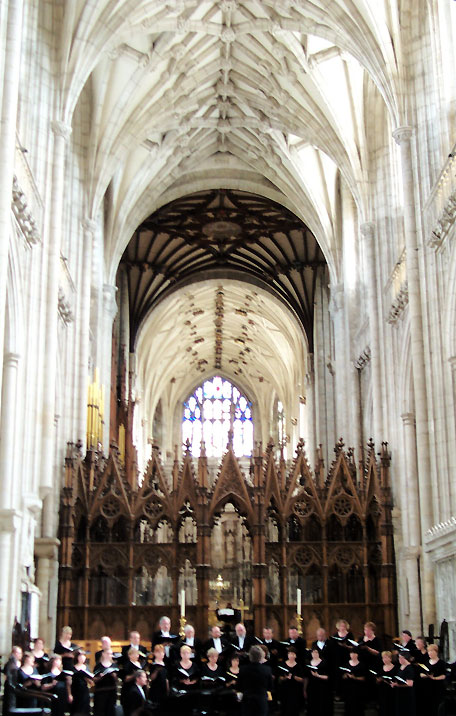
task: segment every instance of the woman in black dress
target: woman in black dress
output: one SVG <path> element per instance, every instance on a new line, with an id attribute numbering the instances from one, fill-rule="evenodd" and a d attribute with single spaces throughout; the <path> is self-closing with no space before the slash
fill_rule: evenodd
<path id="1" fill-rule="evenodd" d="M 74 654 L 74 663 L 71 690 L 73 700 L 70 710 L 72 714 L 84 714 L 89 716 L 90 712 L 90 689 L 93 685 L 92 674 L 87 670 L 86 659 L 86 653 L 82 650 L 77 650 Z"/>
<path id="2" fill-rule="evenodd" d="M 228 661 L 228 665 L 226 669 L 225 676 L 226 679 L 225 688 L 222 695 L 223 705 L 223 711 L 226 712 L 227 716 L 238 716 L 241 712 L 241 705 L 237 697 L 237 683 L 240 671 L 240 662 L 238 654 L 233 654 Z"/>
<path id="3" fill-rule="evenodd" d="M 173 671 L 173 687 L 180 697 L 179 707 L 185 712 L 195 707 L 197 692 L 199 684 L 199 668 L 191 658 L 192 650 L 189 646 L 183 645 L 180 649 L 180 659 L 176 664 Z"/>
<path id="4" fill-rule="evenodd" d="M 366 681 L 366 671 L 364 665 L 360 663 L 358 647 L 352 647 L 350 651 L 350 657 L 346 667 L 339 667 L 343 674 L 342 679 L 343 691 L 343 695 L 345 703 L 345 714 L 352 716 L 363 716 L 364 712 L 366 697 L 365 691 Z"/>
<path id="5" fill-rule="evenodd" d="M 33 679 L 33 676 L 39 677 L 38 672 L 36 668 L 33 654 L 30 652 L 25 652 L 22 658 L 21 665 L 17 672 L 17 685 L 20 685 L 28 689 L 40 689 L 40 679 Z M 24 696 L 18 693 L 16 697 L 16 706 L 20 708 L 35 708 L 37 705 L 37 699 L 29 696 Z"/>
<path id="6" fill-rule="evenodd" d="M 119 669 L 113 662 L 112 656 L 113 654 L 111 647 L 103 650 L 101 658 L 94 670 L 94 705 L 93 712 L 94 716 L 115 716 L 115 709 L 117 697 L 117 678 Z"/>
<path id="7" fill-rule="evenodd" d="M 165 647 L 161 644 L 156 644 L 153 651 L 154 659 L 153 663 L 150 667 L 149 690 L 149 700 L 156 705 L 158 710 L 159 710 L 169 694 L 169 685 L 167 668 L 164 661 L 165 657 Z"/>
<path id="8" fill-rule="evenodd" d="M 344 619 L 339 619 L 336 623 L 336 632 L 331 636 L 330 643 L 330 657 L 329 661 L 331 668 L 331 676 L 334 688 L 337 695 L 341 696 L 343 691 L 342 676 L 342 672 L 339 667 L 347 667 L 350 656 L 350 650 L 353 646 L 354 638 L 348 622 Z"/>
<path id="9" fill-rule="evenodd" d="M 414 674 L 414 670 L 410 662 L 411 656 L 409 652 L 403 651 L 398 654 L 399 667 L 393 681 L 393 686 L 395 694 L 395 712 L 396 716 L 415 716 L 416 712 L 415 703 Z"/>
<path id="10" fill-rule="evenodd" d="M 428 716 L 428 709 L 426 701 L 426 686 L 425 681 L 421 678 L 421 674 L 427 674 L 429 667 L 429 657 L 427 649 L 427 643 L 423 635 L 416 638 L 414 650 L 411 653 L 411 661 L 414 671 L 415 694 L 416 712 L 417 716 Z"/>
<path id="11" fill-rule="evenodd" d="M 397 672 L 398 667 L 392 662 L 392 651 L 383 651 L 381 655 L 382 661 L 382 666 L 376 671 L 377 694 L 377 698 L 379 706 L 379 716 L 393 716 L 395 707 L 395 694 L 392 685 L 394 676 Z"/>
<path id="12" fill-rule="evenodd" d="M 381 654 L 381 644 L 380 640 L 376 635 L 376 625 L 372 622 L 367 622 L 364 626 L 364 636 L 359 641 L 359 655 L 361 663 L 365 666 L 368 671 L 370 669 L 375 670 L 380 667 L 381 661 L 380 652 Z"/>
<path id="13" fill-rule="evenodd" d="M 35 658 L 35 666 L 39 674 L 46 674 L 49 670 L 49 663 L 50 659 L 48 654 L 44 651 L 44 642 L 42 638 L 37 638 L 34 642 L 32 653 Z"/>
<path id="14" fill-rule="evenodd" d="M 78 649 L 78 645 L 71 641 L 72 633 L 72 629 L 68 626 L 64 626 L 61 631 L 59 638 L 56 642 L 54 649 L 54 654 L 62 656 L 62 666 L 63 670 L 72 671 L 74 662 L 73 656 L 76 649 Z"/>
<path id="15" fill-rule="evenodd" d="M 53 716 L 62 716 L 69 708 L 73 700 L 71 692 L 72 672 L 62 669 L 62 659 L 60 655 L 56 655 L 50 659 L 49 665 L 50 667 L 49 674 L 45 675 L 41 682 L 41 690 L 44 692 L 49 692 L 57 696 L 57 699 L 52 701 L 51 708 Z"/>
<path id="16" fill-rule="evenodd" d="M 302 669 L 297 663 L 297 649 L 290 645 L 287 649 L 287 660 L 277 666 L 278 697 L 280 704 L 280 712 L 282 716 L 298 716 L 303 704 L 303 694 L 304 674 Z"/>
<path id="17" fill-rule="evenodd" d="M 438 647 L 434 644 L 428 645 L 428 671 L 422 670 L 419 676 L 423 698 L 428 716 L 438 716 L 439 708 L 445 696 L 446 683 L 445 685 L 447 664 L 439 658 Z"/>
<path id="18" fill-rule="evenodd" d="M 198 707 L 201 711 L 207 712 L 211 712 L 218 709 L 220 701 L 219 697 L 226 682 L 225 670 L 219 662 L 218 664 L 219 652 L 214 648 L 210 648 L 207 652 L 208 662 L 201 665 L 200 678 L 201 696 L 199 700 Z"/>
<path id="19" fill-rule="evenodd" d="M 333 712 L 332 694 L 329 685 L 329 669 L 327 664 L 321 658 L 319 648 L 314 648 L 311 653 L 311 660 L 307 668 L 307 675 L 305 680 L 304 695 L 307 701 L 307 716 L 331 716 Z"/>

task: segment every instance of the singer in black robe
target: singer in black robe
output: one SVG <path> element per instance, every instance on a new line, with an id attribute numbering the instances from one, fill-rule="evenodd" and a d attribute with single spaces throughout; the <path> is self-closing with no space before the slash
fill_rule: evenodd
<path id="1" fill-rule="evenodd" d="M 115 711 L 117 696 L 118 667 L 112 662 L 112 649 L 105 649 L 101 658 L 94 670 L 94 705 L 93 712 L 94 716 L 115 716 Z"/>
<path id="2" fill-rule="evenodd" d="M 306 674 L 304 692 L 307 704 L 307 716 L 332 716 L 333 710 L 332 694 L 330 685 L 329 668 L 326 662 L 321 659 L 321 653 L 317 646 L 312 649 L 310 662 L 306 669 Z"/>

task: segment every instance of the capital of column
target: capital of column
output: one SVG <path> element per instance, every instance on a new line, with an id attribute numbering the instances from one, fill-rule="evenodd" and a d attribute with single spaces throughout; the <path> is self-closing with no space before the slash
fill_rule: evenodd
<path id="1" fill-rule="evenodd" d="M 97 222 L 94 220 L 89 218 L 85 218 L 81 220 L 81 223 L 82 229 L 93 237 L 95 233 L 97 226 Z"/>
<path id="2" fill-rule="evenodd" d="M 51 128 L 53 132 L 56 136 L 62 137 L 66 142 L 71 135 L 72 131 L 72 127 L 64 122 L 60 120 L 52 120 L 51 123 Z"/>
<path id="3" fill-rule="evenodd" d="M 55 538 L 40 537 L 42 538 L 36 538 L 34 542 L 34 548 L 35 554 L 38 558 L 57 559 L 58 557 L 58 549 L 60 545 L 60 539 Z"/>
<path id="4" fill-rule="evenodd" d="M 0 532 L 14 533 L 19 527 L 19 522 L 23 514 L 14 509 L 4 508 L 0 510 Z"/>
<path id="5" fill-rule="evenodd" d="M 408 560 L 416 560 L 420 556 L 422 551 L 420 546 L 405 546 L 400 550 L 401 558 Z"/>
<path id="6" fill-rule="evenodd" d="M 399 146 L 404 143 L 409 142 L 413 134 L 413 127 L 409 126 L 402 126 L 395 129 L 392 133 L 393 138 Z"/>
<path id="7" fill-rule="evenodd" d="M 401 418 L 405 426 L 406 425 L 414 425 L 415 421 L 415 414 L 411 412 L 407 412 L 402 414 L 401 413 Z"/>
<path id="8" fill-rule="evenodd" d="M 20 354 L 14 353 L 15 352 L 4 353 L 4 358 L 3 362 L 6 367 L 16 368 L 18 364 L 20 358 Z"/>
<path id="9" fill-rule="evenodd" d="M 375 224 L 372 222 L 366 222 L 360 225 L 360 232 L 362 237 L 366 239 L 372 239 L 374 238 L 374 234 Z"/>

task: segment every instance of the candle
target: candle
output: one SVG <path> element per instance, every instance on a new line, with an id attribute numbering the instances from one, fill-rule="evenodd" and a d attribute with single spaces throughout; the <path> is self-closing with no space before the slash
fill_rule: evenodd
<path id="1" fill-rule="evenodd" d="M 300 616 L 301 616 L 301 589 L 299 588 L 297 588 L 297 615 Z"/>
<path id="2" fill-rule="evenodd" d="M 181 591 L 181 602 L 180 606 L 181 608 L 181 612 L 180 610 L 181 617 L 185 617 L 185 591 L 183 588 Z"/>

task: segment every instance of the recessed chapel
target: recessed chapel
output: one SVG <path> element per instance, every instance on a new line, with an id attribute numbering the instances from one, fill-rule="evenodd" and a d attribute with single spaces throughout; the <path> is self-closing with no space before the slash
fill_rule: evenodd
<path id="1" fill-rule="evenodd" d="M 75 639 L 126 638 L 128 629 L 137 628 L 148 638 L 162 613 L 178 622 L 183 594 L 188 618 L 205 637 L 218 609 L 231 604 L 253 630 L 271 624 L 279 635 L 300 616 L 304 637 L 345 617 L 357 633 L 368 618 L 391 637 L 406 627 L 416 635 L 448 624 L 450 656 L 456 657 L 456 2 L 449 0 L 13 0 L 0 6 L 0 575 L 0 655 L 9 653 L 14 629 L 53 644 L 57 628 L 70 623 Z"/>

